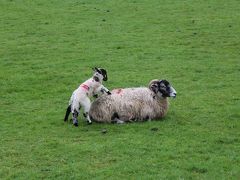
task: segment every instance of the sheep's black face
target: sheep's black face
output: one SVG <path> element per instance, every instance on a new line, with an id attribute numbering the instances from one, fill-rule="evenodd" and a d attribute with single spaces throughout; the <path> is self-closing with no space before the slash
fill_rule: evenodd
<path id="1" fill-rule="evenodd" d="M 105 81 L 109 80 L 108 79 L 107 75 L 107 71 L 105 69 L 101 68 L 95 68 L 97 67 L 93 68 L 93 69 L 95 72 L 95 74 L 99 75 L 99 73 L 102 77 L 102 80 Z"/>
<path id="2" fill-rule="evenodd" d="M 176 91 L 170 84 L 167 80 L 162 80 L 158 81 L 158 91 L 161 95 L 163 97 L 173 97 L 175 98 L 177 93 L 176 92 Z"/>

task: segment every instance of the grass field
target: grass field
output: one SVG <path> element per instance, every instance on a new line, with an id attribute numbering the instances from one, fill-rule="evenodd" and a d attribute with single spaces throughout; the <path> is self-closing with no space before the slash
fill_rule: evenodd
<path id="1" fill-rule="evenodd" d="M 240 179 L 240 38 L 240 4 L 238 0 L 204 0 L 196 1 L 190 0 L 178 1 L 168 0 L 67 0 L 63 1 L 51 0 L 32 1 L 28 0 L 0 0 L 0 7 L 0 162 L 0 179 Z M 169 80 L 178 92 L 178 97 L 174 100 L 170 100 L 170 108 L 166 117 L 161 121 L 118 125 L 97 124 L 87 125 L 82 117 L 78 128 L 63 122 L 64 115 L 70 95 L 77 86 L 92 75 L 91 68 L 95 66 L 107 68 L 110 81 L 103 84 L 109 88 L 146 86 L 150 80 L 156 78 Z M 101 133 L 103 129 L 107 130 L 106 134 Z M 151 128 L 159 128 L 153 132 Z"/>

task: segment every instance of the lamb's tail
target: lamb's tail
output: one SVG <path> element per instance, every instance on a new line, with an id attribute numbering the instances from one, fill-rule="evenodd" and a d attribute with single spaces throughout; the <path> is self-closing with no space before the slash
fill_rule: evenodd
<path id="1" fill-rule="evenodd" d="M 64 120 L 66 122 L 68 119 L 68 117 L 71 111 L 71 106 L 70 104 L 67 108 Z"/>

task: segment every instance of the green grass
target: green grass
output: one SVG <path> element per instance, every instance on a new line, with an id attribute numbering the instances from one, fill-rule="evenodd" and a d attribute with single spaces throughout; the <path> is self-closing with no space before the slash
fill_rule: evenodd
<path id="1" fill-rule="evenodd" d="M 25 0 L 0 0 L 0 7 L 0 147 L 0 179 L 144 179 L 240 179 L 240 81 L 240 3 L 236 0 L 167 1 L 163 0 L 90 0 L 68 0 L 64 1 L 48 0 L 35 1 Z M 94 66 L 105 67 L 108 71 L 109 81 L 104 83 L 108 88 L 146 86 L 151 79 L 168 79 L 179 93 L 177 99 L 170 101 L 171 105 L 168 113 L 163 121 L 157 121 L 119 125 L 95 124 L 88 127 L 81 116 L 80 126 L 76 128 L 69 124 L 64 124 L 63 119 L 68 100 L 73 90 L 82 82 L 90 77 Z M 102 129 L 107 129 L 106 135 L 101 133 Z M 150 130 L 158 127 L 158 131 Z"/>

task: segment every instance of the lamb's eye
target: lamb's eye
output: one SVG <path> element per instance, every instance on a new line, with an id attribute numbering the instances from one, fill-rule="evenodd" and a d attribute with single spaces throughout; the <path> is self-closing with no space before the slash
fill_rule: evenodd
<path id="1" fill-rule="evenodd" d="M 99 78 L 95 76 L 94 79 L 96 82 L 99 82 Z"/>

